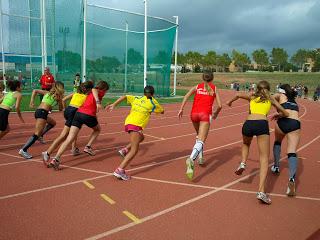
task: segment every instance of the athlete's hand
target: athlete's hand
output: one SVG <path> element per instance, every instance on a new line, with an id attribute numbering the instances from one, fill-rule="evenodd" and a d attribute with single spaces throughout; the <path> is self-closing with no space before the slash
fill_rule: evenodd
<path id="1" fill-rule="evenodd" d="M 178 118 L 181 119 L 183 115 L 183 110 L 180 109 L 178 113 Z"/>
<path id="2" fill-rule="evenodd" d="M 280 118 L 280 114 L 278 113 L 274 113 L 274 114 L 270 116 L 271 120 L 278 120 Z"/>
<path id="3" fill-rule="evenodd" d="M 96 104 L 97 108 L 97 112 L 98 112 L 102 109 L 103 109 L 102 105 L 99 103 Z"/>
<path id="4" fill-rule="evenodd" d="M 111 112 L 114 108 L 115 107 L 114 104 L 109 104 L 111 105 L 106 106 L 105 110 L 106 108 L 106 111 Z"/>
<path id="5" fill-rule="evenodd" d="M 34 108 L 35 107 L 33 102 L 30 102 L 29 106 L 30 108 Z"/>
<path id="6" fill-rule="evenodd" d="M 226 104 L 227 105 L 230 107 L 232 106 L 232 102 L 231 101 L 227 101 Z"/>
<path id="7" fill-rule="evenodd" d="M 211 122 L 213 118 L 215 121 L 216 117 L 217 119 L 218 113 L 214 112 L 211 119 Z"/>

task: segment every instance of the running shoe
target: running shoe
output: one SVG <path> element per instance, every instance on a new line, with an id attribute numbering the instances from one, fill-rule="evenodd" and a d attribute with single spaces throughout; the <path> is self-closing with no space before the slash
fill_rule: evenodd
<path id="1" fill-rule="evenodd" d="M 271 167 L 271 172 L 276 175 L 279 175 L 280 173 L 280 168 L 274 165 Z"/>
<path id="2" fill-rule="evenodd" d="M 48 166 L 48 162 L 50 158 L 50 154 L 49 156 L 48 152 L 42 152 L 43 165 L 44 164 L 47 168 Z"/>
<path id="3" fill-rule="evenodd" d="M 76 149 L 72 149 L 71 152 L 73 156 L 77 156 L 81 154 L 80 149 L 78 148 L 74 148 Z"/>
<path id="4" fill-rule="evenodd" d="M 236 175 L 242 175 L 242 174 L 246 167 L 246 164 L 242 162 L 241 162 L 235 172 Z"/>
<path id="5" fill-rule="evenodd" d="M 192 180 L 194 173 L 194 161 L 189 158 L 187 158 L 186 162 L 187 168 L 186 175 L 189 180 Z"/>
<path id="6" fill-rule="evenodd" d="M 287 188 L 287 193 L 286 191 L 287 196 L 292 197 L 296 195 L 295 188 L 295 180 L 293 178 L 289 179 L 289 180 Z"/>
<path id="7" fill-rule="evenodd" d="M 119 153 L 121 157 L 125 158 L 126 154 L 127 156 L 128 150 L 125 148 L 123 148 L 119 150 L 118 153 Z"/>
<path id="8" fill-rule="evenodd" d="M 20 155 L 26 159 L 31 159 L 32 157 L 32 155 L 28 153 L 29 152 L 22 150 L 24 149 L 20 149 L 19 152 Z"/>
<path id="9" fill-rule="evenodd" d="M 124 181 L 129 180 L 132 178 L 128 175 L 127 175 L 124 169 L 120 170 L 118 167 L 113 173 L 114 176 L 121 180 L 126 180 Z"/>
<path id="10" fill-rule="evenodd" d="M 38 138 L 38 140 L 41 144 L 45 144 L 47 142 L 45 142 L 43 137 L 42 136 Z"/>
<path id="11" fill-rule="evenodd" d="M 267 204 L 271 204 L 271 200 L 267 194 L 263 192 L 257 192 L 257 199 L 261 201 L 263 203 Z"/>
<path id="12" fill-rule="evenodd" d="M 55 169 L 53 170 L 60 170 L 59 166 L 60 164 L 60 162 L 58 158 L 53 158 L 48 165 L 48 167 L 52 168 L 51 167 Z"/>
<path id="13" fill-rule="evenodd" d="M 90 156 L 94 156 L 95 154 L 95 153 L 91 146 L 87 146 L 84 148 L 84 152 L 90 155 Z"/>

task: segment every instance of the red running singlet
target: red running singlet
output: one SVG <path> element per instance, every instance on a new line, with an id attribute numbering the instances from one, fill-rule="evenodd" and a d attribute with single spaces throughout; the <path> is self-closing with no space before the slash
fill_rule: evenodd
<path id="1" fill-rule="evenodd" d="M 87 97 L 84 103 L 77 111 L 91 116 L 96 116 L 97 107 L 96 106 L 96 101 L 94 97 L 92 91 Z M 98 96 L 100 101 L 102 101 L 103 96 L 104 96 L 106 91 L 98 90 Z"/>
<path id="2" fill-rule="evenodd" d="M 210 86 L 213 91 L 213 96 L 209 95 L 209 93 L 205 88 L 205 83 L 202 83 L 197 85 L 196 92 L 193 103 L 191 114 L 198 113 L 206 113 L 210 115 L 212 114 L 212 107 L 215 99 L 216 93 L 215 95 L 216 89 L 215 84 L 209 83 L 208 82 L 209 88 Z"/>

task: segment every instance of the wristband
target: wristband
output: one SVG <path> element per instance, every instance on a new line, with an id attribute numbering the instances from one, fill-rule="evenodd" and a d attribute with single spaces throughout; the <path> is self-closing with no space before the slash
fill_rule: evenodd
<path id="1" fill-rule="evenodd" d="M 96 100 L 96 104 L 101 104 L 101 101 L 99 99 L 97 102 Z"/>

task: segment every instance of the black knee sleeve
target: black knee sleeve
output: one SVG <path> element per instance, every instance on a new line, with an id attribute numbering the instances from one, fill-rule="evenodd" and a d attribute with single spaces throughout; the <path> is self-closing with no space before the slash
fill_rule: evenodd
<path id="1" fill-rule="evenodd" d="M 278 145 L 281 146 L 281 142 L 277 141 L 276 142 L 275 140 L 274 145 Z"/>
<path id="2" fill-rule="evenodd" d="M 293 157 L 297 157 L 297 154 L 295 153 L 289 153 L 287 154 L 288 158 Z"/>

